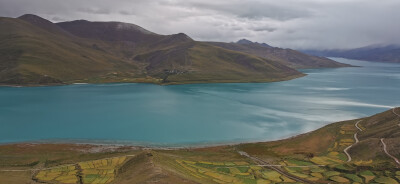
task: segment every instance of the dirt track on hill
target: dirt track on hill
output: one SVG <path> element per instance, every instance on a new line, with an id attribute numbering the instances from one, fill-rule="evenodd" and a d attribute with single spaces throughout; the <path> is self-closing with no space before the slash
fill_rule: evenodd
<path id="1" fill-rule="evenodd" d="M 350 162 L 352 159 L 349 153 L 348 152 L 348 151 L 351 147 L 359 142 L 358 138 L 357 137 L 358 132 L 357 131 L 354 135 L 355 143 L 351 145 L 344 149 L 344 153 L 346 154 L 348 158 L 347 162 Z M 362 121 L 363 120 L 360 120 L 355 123 L 355 127 L 360 131 L 362 131 L 362 129 L 358 127 L 358 123 Z"/>

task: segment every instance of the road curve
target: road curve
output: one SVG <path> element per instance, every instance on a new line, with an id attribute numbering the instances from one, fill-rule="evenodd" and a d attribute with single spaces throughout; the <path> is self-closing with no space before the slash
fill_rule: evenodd
<path id="1" fill-rule="evenodd" d="M 360 120 L 356 122 L 355 127 L 360 131 L 364 131 L 359 127 L 358 126 L 359 122 L 361 122 L 361 120 Z"/>
<path id="2" fill-rule="evenodd" d="M 247 157 L 253 160 L 254 162 L 259 163 L 270 169 L 274 170 L 279 173 L 291 179 L 301 183 L 313 184 L 314 183 L 310 181 L 302 178 L 300 178 L 285 172 L 275 166 L 272 166 L 270 165 L 265 161 L 256 157 L 250 155 L 243 151 L 238 151 L 239 154 L 243 156 Z"/>
<path id="3" fill-rule="evenodd" d="M 349 146 L 344 149 L 344 153 L 346 154 L 348 158 L 347 162 L 350 162 L 352 159 L 349 153 L 348 152 L 348 151 L 351 147 L 359 142 L 359 141 L 357 137 L 358 132 L 357 131 L 354 135 L 355 143 Z M 355 123 L 355 127 L 360 131 L 364 131 L 359 127 L 358 128 L 358 123 L 362 121 L 363 120 L 360 120 Z"/>
<path id="4" fill-rule="evenodd" d="M 383 145 L 383 149 L 386 155 L 387 155 L 395 161 L 399 168 L 400 165 L 400 162 L 397 158 L 390 154 L 387 150 L 387 146 L 384 141 L 384 138 L 381 138 L 380 140 Z"/>

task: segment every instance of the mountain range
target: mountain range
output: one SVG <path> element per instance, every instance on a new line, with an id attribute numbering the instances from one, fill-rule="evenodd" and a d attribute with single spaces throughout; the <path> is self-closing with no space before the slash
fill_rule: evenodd
<path id="1" fill-rule="evenodd" d="M 400 63 L 400 45 L 371 45 L 369 46 L 352 49 L 343 49 L 321 50 L 303 50 L 302 52 L 313 55 L 317 56 L 326 57 L 341 57 L 351 59 L 370 61 L 381 62 Z"/>
<path id="2" fill-rule="evenodd" d="M 135 82 L 144 82 L 162 84 L 204 83 L 221 82 L 265 82 L 287 80 L 303 76 L 305 75 L 295 69 L 308 68 L 335 67 L 349 66 L 326 58 L 307 55 L 294 50 L 277 48 L 264 44 L 243 40 L 236 43 L 208 42 L 202 42 L 196 41 L 183 33 L 168 35 L 160 35 L 133 24 L 118 22 L 93 22 L 82 20 L 54 23 L 38 16 L 29 14 L 16 18 L 0 17 L 0 85 L 45 85 L 79 83 Z"/>

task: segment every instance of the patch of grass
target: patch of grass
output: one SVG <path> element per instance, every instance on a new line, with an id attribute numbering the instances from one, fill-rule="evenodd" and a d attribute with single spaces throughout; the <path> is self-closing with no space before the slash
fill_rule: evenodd
<path id="1" fill-rule="evenodd" d="M 243 178 L 243 182 L 246 184 L 257 184 L 257 180 L 253 179 L 249 179 L 245 178 L 244 180 Z"/>
<path id="2" fill-rule="evenodd" d="M 201 163 L 197 162 L 195 165 L 200 167 L 209 168 L 213 168 L 217 167 L 217 166 L 210 164 Z"/>
<path id="3" fill-rule="evenodd" d="M 336 166 L 335 167 L 335 168 L 343 171 L 350 171 L 353 169 L 351 168 L 346 165 L 341 164 Z"/>
<path id="4" fill-rule="evenodd" d="M 328 177 L 340 175 L 340 173 L 336 171 L 328 171 L 323 173 L 324 175 L 324 176 Z"/>
<path id="5" fill-rule="evenodd" d="M 362 183 L 363 182 L 362 178 L 361 178 L 358 176 L 354 174 L 345 174 L 344 177 L 345 177 L 353 181 L 353 182 L 357 182 Z"/>
<path id="6" fill-rule="evenodd" d="M 374 181 L 379 183 L 386 184 L 398 184 L 398 182 L 396 180 L 389 177 L 379 177 L 374 180 Z"/>
<path id="7" fill-rule="evenodd" d="M 249 168 L 250 167 L 237 167 L 237 168 L 240 172 L 244 173 L 248 172 Z"/>
<path id="8" fill-rule="evenodd" d="M 280 176 L 281 178 L 281 174 L 275 171 L 269 170 L 262 172 L 264 178 L 268 180 L 270 180 L 274 182 L 282 182 L 282 178 L 281 180 Z"/>
<path id="9" fill-rule="evenodd" d="M 270 184 L 271 182 L 272 181 L 259 179 L 255 182 L 258 184 Z"/>
<path id="10" fill-rule="evenodd" d="M 289 172 L 299 172 L 303 171 L 303 169 L 299 167 L 283 167 Z"/>
<path id="11" fill-rule="evenodd" d="M 287 162 L 296 166 L 309 166 L 314 164 L 306 161 L 291 159 L 289 159 L 285 161 L 287 161 Z"/>
<path id="12" fill-rule="evenodd" d="M 309 176 L 308 175 L 296 172 L 295 172 L 291 173 L 291 174 L 300 178 L 308 178 Z"/>
<path id="13" fill-rule="evenodd" d="M 347 157 L 344 153 L 339 153 L 338 156 L 339 159 L 343 161 L 347 161 L 348 158 Z"/>
<path id="14" fill-rule="evenodd" d="M 372 176 L 376 176 L 373 174 L 374 173 L 369 170 L 363 170 L 365 171 L 361 171 L 360 173 L 361 175 Z"/>
<path id="15" fill-rule="evenodd" d="M 311 171 L 311 172 L 316 173 L 320 173 L 325 172 L 325 169 L 324 169 L 320 167 L 314 167 L 316 168 L 312 168 Z"/>
<path id="16" fill-rule="evenodd" d="M 330 180 L 340 183 L 349 183 L 349 180 L 340 176 L 333 176 L 329 178 Z"/>
<path id="17" fill-rule="evenodd" d="M 226 173 L 230 173 L 230 169 L 228 168 L 217 168 L 217 171 Z"/>
<path id="18" fill-rule="evenodd" d="M 324 178 L 322 174 L 320 173 L 312 172 L 314 173 L 309 174 L 314 177 L 321 178 L 321 179 Z"/>

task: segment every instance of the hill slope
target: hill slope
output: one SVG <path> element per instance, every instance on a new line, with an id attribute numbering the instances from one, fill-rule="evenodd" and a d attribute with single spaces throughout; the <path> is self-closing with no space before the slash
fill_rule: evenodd
<path id="1" fill-rule="evenodd" d="M 292 79 L 291 78 L 302 76 L 302 74 L 282 64 L 278 61 L 261 58 L 244 53 L 232 51 L 220 48 L 204 43 L 195 41 L 186 35 L 182 33 L 171 35 L 159 35 L 146 30 L 136 25 L 117 22 L 100 22 L 78 21 L 56 23 L 61 27 L 72 34 L 80 37 L 101 40 L 113 45 L 118 44 L 120 48 L 129 59 L 148 65 L 145 67 L 147 74 L 159 78 L 165 83 L 173 83 L 171 84 L 186 83 L 219 82 L 265 82 Z"/>
<path id="2" fill-rule="evenodd" d="M 171 35 L 159 35 L 146 30 L 136 25 L 117 22 L 102 22 L 76 21 L 54 24 L 49 21 L 34 15 L 25 15 L 16 19 L 12 18 L 0 18 L 0 84 L 19 85 L 60 84 L 66 83 L 81 82 L 95 83 L 100 82 L 147 82 L 169 84 L 215 82 L 264 82 L 286 80 L 302 76 L 303 74 L 278 62 L 242 53 L 219 48 L 203 43 L 195 41 L 183 33 Z"/>
<path id="3" fill-rule="evenodd" d="M 253 42 L 246 40 L 239 40 L 238 42 L 234 43 L 212 42 L 208 42 L 210 44 L 227 49 L 231 50 L 238 51 L 254 55 L 264 58 L 281 62 L 290 67 L 298 69 L 315 68 L 326 68 L 345 67 L 350 65 L 345 64 L 334 61 L 326 58 L 308 55 L 291 49 L 284 49 L 270 46 L 264 43 L 260 44 L 260 43 Z"/>
<path id="4" fill-rule="evenodd" d="M 95 78 L 116 72 L 139 73 L 138 68 L 135 64 L 123 60 L 93 47 L 96 42 L 87 41 L 72 36 L 59 29 L 51 23 L 36 17 L 35 22 L 41 23 L 37 26 L 22 19 L 0 18 L 0 83 L 5 84 L 34 84 L 58 84 L 75 80 Z"/>

